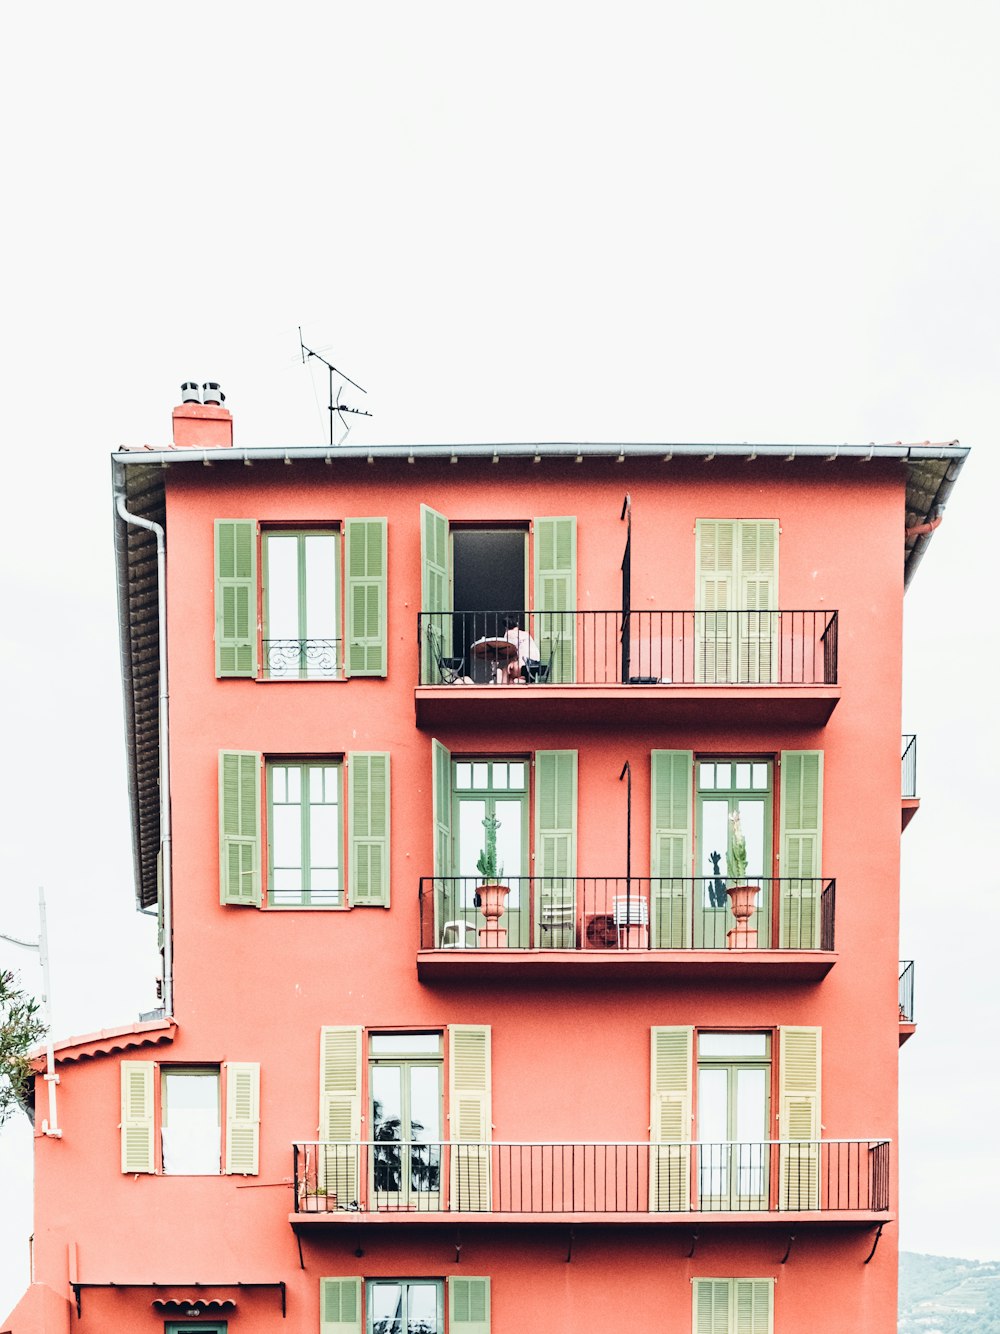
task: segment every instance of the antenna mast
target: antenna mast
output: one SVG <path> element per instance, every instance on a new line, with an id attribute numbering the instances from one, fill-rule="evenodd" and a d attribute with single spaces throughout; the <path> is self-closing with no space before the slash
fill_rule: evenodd
<path id="1" fill-rule="evenodd" d="M 373 413 L 343 404 L 339 401 L 343 386 L 338 386 L 335 399 L 334 392 L 334 375 L 364 393 L 368 393 L 365 389 L 318 353 L 303 343 L 301 327 L 299 325 L 299 335 L 302 363 L 305 365 L 309 358 L 314 358 L 328 368 L 329 396 L 328 406 L 329 420 L 329 443 L 332 449 L 334 442 L 334 413 L 338 415 L 344 428 L 344 435 L 338 443 L 342 443 L 350 429 L 350 425 L 345 419 L 345 414 L 358 415 L 371 417 Z"/>

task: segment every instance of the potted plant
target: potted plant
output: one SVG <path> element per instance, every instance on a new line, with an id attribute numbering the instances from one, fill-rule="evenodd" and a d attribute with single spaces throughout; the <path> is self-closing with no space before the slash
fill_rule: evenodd
<path id="1" fill-rule="evenodd" d="M 727 933 L 727 948 L 752 948 L 757 946 L 757 930 L 746 925 L 756 906 L 758 888 L 745 882 L 748 860 L 746 839 L 743 833 L 739 812 L 735 811 L 730 817 L 731 829 L 730 845 L 727 860 L 727 894 L 737 925 Z"/>
<path id="2" fill-rule="evenodd" d="M 324 1185 L 316 1185 L 310 1190 L 304 1182 L 300 1184 L 299 1206 L 300 1212 L 325 1212 L 336 1209 L 337 1198 L 335 1191 L 329 1191 Z"/>
<path id="3" fill-rule="evenodd" d="M 482 822 L 485 829 L 485 845 L 478 858 L 477 869 L 481 877 L 477 893 L 482 913 L 488 924 L 479 930 L 480 944 L 486 947 L 505 947 L 507 938 L 506 928 L 499 927 L 498 922 L 505 911 L 510 887 L 500 882 L 504 868 L 498 863 L 496 834 L 501 822 L 494 816 L 487 816 Z"/>

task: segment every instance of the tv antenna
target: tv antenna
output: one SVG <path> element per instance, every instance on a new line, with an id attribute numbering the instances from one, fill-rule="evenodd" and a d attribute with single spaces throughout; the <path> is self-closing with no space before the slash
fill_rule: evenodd
<path id="1" fill-rule="evenodd" d="M 336 395 L 334 395 L 334 375 L 364 393 L 368 393 L 365 389 L 318 353 L 303 343 L 301 327 L 299 325 L 299 338 L 303 366 L 311 358 L 315 358 L 328 368 L 329 394 L 328 408 L 329 418 L 329 446 L 334 447 L 334 415 L 336 414 L 344 428 L 344 433 L 337 444 L 343 444 L 352 426 L 346 419 L 346 415 L 356 415 L 371 417 L 373 413 L 341 403 L 342 385 L 338 385 Z"/>

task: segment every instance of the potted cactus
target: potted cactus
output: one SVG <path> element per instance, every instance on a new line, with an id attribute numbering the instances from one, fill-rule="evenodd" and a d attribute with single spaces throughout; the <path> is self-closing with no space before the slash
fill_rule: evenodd
<path id="1" fill-rule="evenodd" d="M 482 913 L 488 924 L 479 930 L 480 945 L 487 947 L 502 947 L 506 945 L 507 929 L 499 927 L 498 923 L 506 908 L 510 887 L 500 882 L 504 867 L 498 863 L 496 834 L 501 822 L 494 816 L 487 816 L 482 822 L 485 829 L 485 845 L 478 858 L 477 869 L 481 877 L 477 893 Z"/>
<path id="2" fill-rule="evenodd" d="M 731 828 L 730 843 L 727 859 L 727 894 L 737 925 L 727 933 L 727 948 L 754 948 L 757 944 L 757 930 L 747 924 L 756 906 L 758 887 L 745 883 L 748 864 L 747 844 L 742 828 L 739 812 L 735 811 L 730 817 Z"/>

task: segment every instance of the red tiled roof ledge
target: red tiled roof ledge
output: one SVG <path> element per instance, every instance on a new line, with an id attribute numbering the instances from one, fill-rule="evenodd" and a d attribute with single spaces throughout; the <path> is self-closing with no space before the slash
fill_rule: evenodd
<path id="1" fill-rule="evenodd" d="M 178 1027 L 175 1019 L 167 1018 L 143 1021 L 132 1025 L 69 1038 L 54 1044 L 54 1055 L 57 1064 L 107 1055 L 120 1051 L 172 1042 Z M 32 1048 L 30 1057 L 33 1066 L 37 1071 L 45 1067 L 45 1046 Z"/>

